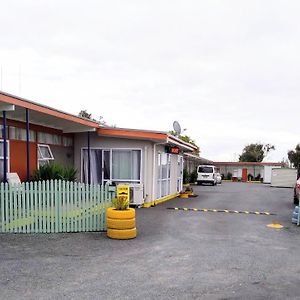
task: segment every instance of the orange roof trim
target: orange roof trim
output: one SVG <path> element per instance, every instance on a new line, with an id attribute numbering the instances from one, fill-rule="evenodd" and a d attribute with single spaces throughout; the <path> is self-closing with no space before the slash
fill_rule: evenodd
<path id="1" fill-rule="evenodd" d="M 112 128 L 99 128 L 97 131 L 98 134 L 104 136 L 111 136 L 129 138 L 136 138 L 153 140 L 157 140 L 166 141 L 168 136 L 167 134 L 155 132 L 151 132 L 138 130 L 131 130 Z"/>
<path id="2" fill-rule="evenodd" d="M 83 119 L 74 115 L 69 114 L 46 106 L 42 105 L 11 95 L 1 92 L 0 93 L 0 101 L 3 102 L 25 108 L 42 113 L 49 115 L 66 120 L 77 123 L 87 126 L 95 128 L 99 128 L 99 124 L 95 122 Z"/>

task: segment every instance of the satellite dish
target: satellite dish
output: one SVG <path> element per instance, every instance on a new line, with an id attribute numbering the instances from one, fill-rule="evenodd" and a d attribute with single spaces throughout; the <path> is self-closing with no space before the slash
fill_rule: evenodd
<path id="1" fill-rule="evenodd" d="M 181 127 L 178 121 L 174 121 L 173 124 L 173 128 L 177 135 L 180 135 L 181 133 Z"/>

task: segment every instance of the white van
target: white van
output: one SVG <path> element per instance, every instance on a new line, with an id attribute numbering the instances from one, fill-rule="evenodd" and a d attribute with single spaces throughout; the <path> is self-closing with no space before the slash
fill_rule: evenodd
<path id="1" fill-rule="evenodd" d="M 197 171 L 198 175 L 197 179 L 197 183 L 201 185 L 203 183 L 208 183 L 212 185 L 216 185 L 217 183 L 217 169 L 215 166 L 211 165 L 199 165 Z"/>

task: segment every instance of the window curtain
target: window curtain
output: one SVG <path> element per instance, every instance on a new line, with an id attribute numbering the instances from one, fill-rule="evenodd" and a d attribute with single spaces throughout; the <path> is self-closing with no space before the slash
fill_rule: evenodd
<path id="1" fill-rule="evenodd" d="M 91 175 L 90 180 L 91 178 L 91 184 L 101 184 L 102 182 L 102 150 L 96 149 L 91 149 L 90 152 L 90 165 Z M 83 153 L 83 180 L 86 184 L 88 181 L 88 150 L 84 148 Z"/>
<path id="2" fill-rule="evenodd" d="M 3 142 L 0 142 L 0 180 L 2 183 L 4 175 L 3 170 L 4 159 L 3 154 Z"/>
<path id="3" fill-rule="evenodd" d="M 132 178 L 130 179 L 136 180 L 140 180 L 141 166 L 141 151 L 137 150 L 134 150 L 131 152 L 132 156 Z"/>
<path id="4" fill-rule="evenodd" d="M 110 151 L 104 151 L 103 167 L 104 171 L 104 179 L 106 180 L 110 180 L 110 173 L 111 175 L 110 166 Z"/>
<path id="5" fill-rule="evenodd" d="M 118 180 L 140 180 L 141 162 L 141 151 L 139 150 L 113 150 L 112 153 L 112 175 L 113 179 Z"/>
<path id="6" fill-rule="evenodd" d="M 3 170 L 4 160 L 3 159 L 0 159 L 0 180 L 2 183 L 4 176 Z"/>
<path id="7" fill-rule="evenodd" d="M 9 129 L 9 137 L 10 139 L 26 141 L 27 138 L 26 129 L 20 128 L 18 128 L 10 126 Z M 35 132 L 31 130 L 29 130 L 29 141 L 34 142 L 35 142 Z"/>
<path id="8" fill-rule="evenodd" d="M 0 158 L 3 159 L 4 157 L 4 146 L 3 148 L 4 142 L 2 141 L 0 141 Z"/>
<path id="9" fill-rule="evenodd" d="M 131 153 L 130 151 L 122 150 L 113 150 L 112 153 L 112 175 L 113 179 L 122 179 L 126 180 L 127 179 L 131 179 Z"/>
<path id="10" fill-rule="evenodd" d="M 41 132 L 38 132 L 38 142 L 41 143 L 48 144 L 52 144 L 61 145 L 62 143 L 62 137 L 58 135 Z"/>

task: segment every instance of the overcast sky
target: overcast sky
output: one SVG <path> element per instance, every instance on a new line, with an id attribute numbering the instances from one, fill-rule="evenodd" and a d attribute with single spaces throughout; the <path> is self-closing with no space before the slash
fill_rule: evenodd
<path id="1" fill-rule="evenodd" d="M 300 142 L 299 124 L 300 118 L 300 1 L 256 0 L 249 1 L 237 0 L 158 0 L 102 0 L 68 1 L 0 0 L 0 65 L 2 69 L 2 90 L 11 93 L 76 114 L 82 109 L 92 112 L 95 119 L 102 115 L 106 121 L 119 127 L 140 128 L 166 131 L 171 130 L 173 121 L 178 120 L 186 131 L 201 147 L 202 156 L 214 160 L 225 161 L 237 159 L 245 144 L 253 142 L 273 143 L 277 150 L 268 156 L 268 161 L 279 161 Z"/>

